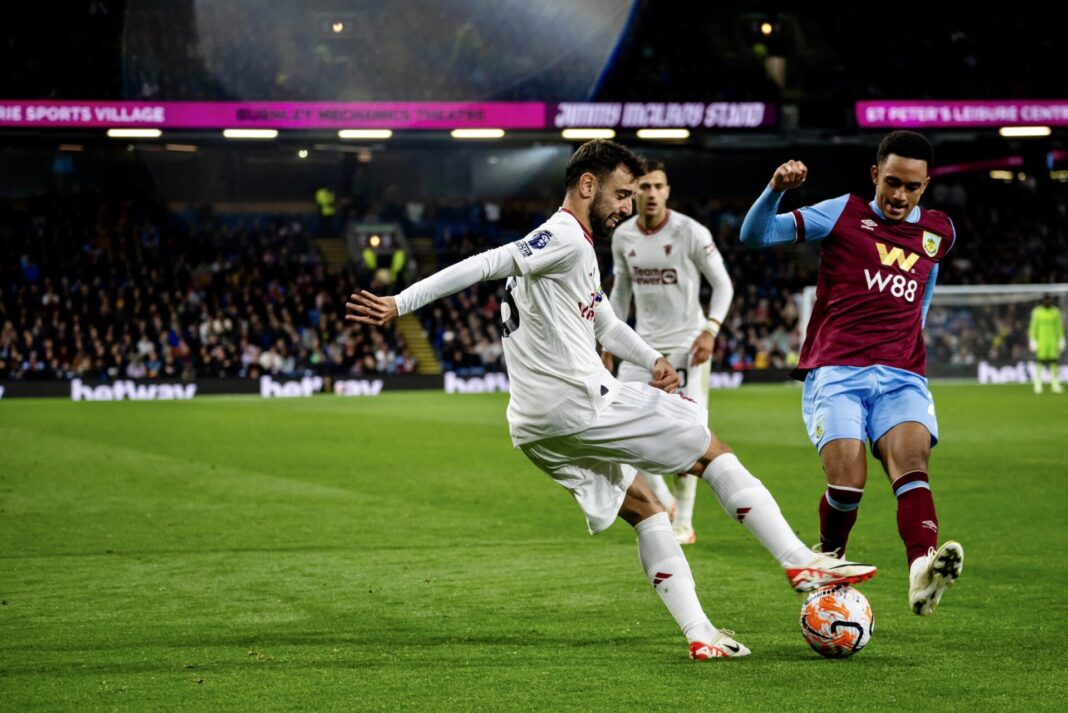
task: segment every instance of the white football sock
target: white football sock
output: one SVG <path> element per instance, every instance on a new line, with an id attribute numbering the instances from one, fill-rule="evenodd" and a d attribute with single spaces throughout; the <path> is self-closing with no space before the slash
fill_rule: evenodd
<path id="1" fill-rule="evenodd" d="M 696 496 L 696 491 L 699 478 L 691 475 L 677 475 L 675 481 L 675 497 L 677 505 L 677 510 L 674 522 L 674 527 L 692 527 L 692 518 Z"/>
<path id="2" fill-rule="evenodd" d="M 662 506 L 667 510 L 672 510 L 676 505 L 676 500 L 667 485 L 663 476 L 654 474 L 638 473 L 648 485 Z"/>
<path id="3" fill-rule="evenodd" d="M 695 585 L 690 568 L 681 548 L 676 541 L 666 513 L 659 513 L 638 523 L 635 527 L 638 538 L 638 550 L 640 562 L 655 590 L 683 632 L 689 642 L 698 641 L 709 643 L 715 639 L 716 631 L 703 611 L 695 591 Z"/>
<path id="4" fill-rule="evenodd" d="M 785 520 L 778 505 L 767 488 L 744 467 L 733 453 L 726 453 L 714 459 L 704 471 L 702 478 L 711 485 L 719 501 L 729 516 L 741 522 L 763 545 L 782 567 L 802 566 L 813 559 L 813 554 L 796 535 Z"/>

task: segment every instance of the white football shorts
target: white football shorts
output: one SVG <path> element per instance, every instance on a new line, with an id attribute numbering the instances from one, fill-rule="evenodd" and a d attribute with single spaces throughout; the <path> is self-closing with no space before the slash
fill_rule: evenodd
<path id="1" fill-rule="evenodd" d="M 638 470 L 654 473 L 684 473 L 704 455 L 711 441 L 706 410 L 693 400 L 681 394 L 668 394 L 643 383 L 623 383 L 615 401 L 602 411 L 594 423 L 584 431 L 523 444 L 520 448 L 531 461 L 571 493 L 585 514 L 590 534 L 596 534 L 608 528 L 616 518 L 625 496 Z"/>

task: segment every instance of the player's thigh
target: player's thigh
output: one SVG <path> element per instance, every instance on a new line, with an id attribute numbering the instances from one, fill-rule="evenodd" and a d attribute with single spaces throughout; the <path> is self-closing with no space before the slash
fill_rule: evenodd
<path id="1" fill-rule="evenodd" d="M 643 472 L 666 474 L 685 472 L 706 453 L 713 436 L 707 427 L 707 412 L 693 401 L 680 394 L 669 394 L 641 383 L 624 383 L 613 403 L 605 408 L 591 427 L 566 439 L 577 456 L 628 464 Z"/>
<path id="2" fill-rule="evenodd" d="M 803 386 L 802 415 L 810 441 L 821 453 L 827 444 L 837 440 L 845 439 L 865 442 L 870 381 L 862 370 L 849 367 L 821 367 L 809 372 Z"/>
<path id="3" fill-rule="evenodd" d="M 883 468 L 891 482 L 907 473 L 918 471 L 927 472 L 932 441 L 931 433 L 924 424 L 914 421 L 906 421 L 893 427 L 876 442 L 873 451 L 882 463 Z"/>
<path id="4" fill-rule="evenodd" d="M 827 442 L 819 452 L 821 464 L 826 476 L 827 483 L 832 486 L 856 488 L 861 489 L 865 487 L 867 475 L 867 457 L 865 441 L 845 437 Z"/>
<path id="5" fill-rule="evenodd" d="M 553 438 L 522 445 L 521 448 L 530 461 L 571 494 L 585 516 L 590 534 L 596 534 L 608 528 L 620 512 L 636 478 L 636 471 L 631 467 L 614 462 L 578 459 L 566 445 L 561 446 L 560 439 Z"/>
<path id="6" fill-rule="evenodd" d="M 618 514 L 624 521 L 633 526 L 650 517 L 664 511 L 664 507 L 642 476 L 634 479 L 627 491 Z"/>
<path id="7" fill-rule="evenodd" d="M 873 446 L 873 453 L 884 462 L 889 475 L 893 469 L 888 460 L 903 467 L 925 467 L 929 450 L 938 442 L 938 427 L 933 397 L 928 389 L 927 381 L 921 376 L 901 370 L 879 367 L 879 393 L 872 401 L 867 424 L 868 434 Z M 888 445 L 893 447 L 893 453 L 885 452 Z M 885 438 L 894 433 L 894 438 Z M 923 466 L 916 465 L 922 460 Z"/>

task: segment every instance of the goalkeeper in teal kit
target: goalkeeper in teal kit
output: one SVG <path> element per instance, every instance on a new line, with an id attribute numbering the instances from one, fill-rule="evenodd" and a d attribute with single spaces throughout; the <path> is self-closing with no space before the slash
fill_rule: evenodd
<path id="1" fill-rule="evenodd" d="M 952 540 L 938 546 L 938 522 L 928 476 L 928 454 L 939 438 L 934 406 L 925 376 L 926 356 L 922 328 L 937 278 L 938 266 L 957 240 L 953 223 L 943 212 L 920 209 L 918 202 L 929 182 L 934 149 L 924 136 L 910 131 L 894 131 L 882 140 L 871 173 L 876 195 L 872 202 L 849 194 L 784 214 L 776 214 L 783 193 L 804 183 L 808 169 L 799 161 L 789 161 L 775 170 L 770 183 L 746 215 L 741 231 L 741 242 L 752 249 L 819 240 L 821 248 L 816 300 L 794 377 L 803 380 L 803 415 L 809 437 L 818 450 L 828 486 L 820 499 L 820 550 L 843 555 L 856 518 L 867 477 L 865 440 L 881 462 L 897 499 L 897 525 L 909 562 L 909 606 L 918 615 L 930 615 L 963 569 L 963 547 Z"/>
<path id="2" fill-rule="evenodd" d="M 1035 355 L 1036 362 L 1033 373 L 1034 389 L 1036 394 L 1042 394 L 1042 366 L 1048 367 L 1051 375 L 1051 391 L 1058 394 L 1064 392 L 1058 374 L 1060 357 L 1065 348 L 1065 338 L 1062 312 L 1054 305 L 1053 295 L 1046 295 L 1042 305 L 1036 306 L 1032 312 L 1029 330 L 1029 348 Z"/>

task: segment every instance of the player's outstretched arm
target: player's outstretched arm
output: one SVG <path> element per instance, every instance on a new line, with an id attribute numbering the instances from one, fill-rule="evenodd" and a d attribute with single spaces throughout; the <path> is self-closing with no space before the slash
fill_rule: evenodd
<path id="1" fill-rule="evenodd" d="M 803 162 L 791 160 L 779 166 L 775 171 L 768 185 L 746 215 L 741 228 L 740 239 L 743 245 L 750 248 L 762 248 L 780 244 L 793 244 L 797 237 L 797 229 L 792 214 L 777 215 L 777 210 L 783 194 L 786 190 L 800 187 L 807 178 L 808 169 Z"/>
<path id="2" fill-rule="evenodd" d="M 395 297 L 378 297 L 366 291 L 351 295 L 351 302 L 346 304 L 346 320 L 376 326 L 387 324 L 400 315 L 407 314 L 442 297 L 450 295 L 481 281 L 504 278 L 521 274 L 509 246 L 502 246 L 470 257 L 410 286 Z"/>
<path id="3" fill-rule="evenodd" d="M 398 317 L 395 297 L 390 296 L 379 297 L 365 290 L 351 295 L 350 302 L 346 303 L 346 320 L 373 326 L 385 326 Z"/>

